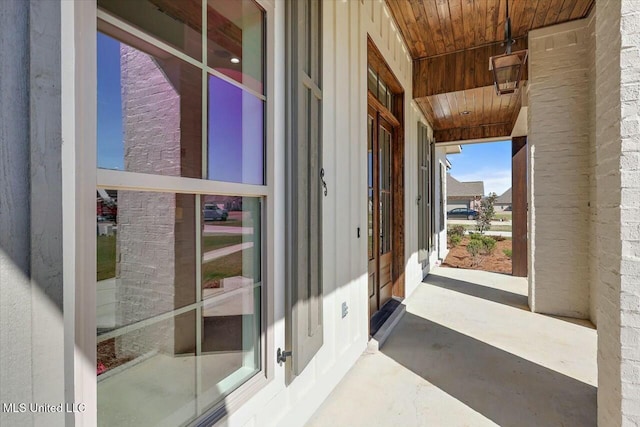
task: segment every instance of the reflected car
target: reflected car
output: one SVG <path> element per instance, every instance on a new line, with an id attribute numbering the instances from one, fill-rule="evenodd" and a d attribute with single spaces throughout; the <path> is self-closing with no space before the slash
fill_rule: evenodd
<path id="1" fill-rule="evenodd" d="M 215 205 L 205 205 L 203 211 L 203 215 L 204 221 L 226 221 L 228 217 L 228 211 L 219 207 Z"/>
<path id="2" fill-rule="evenodd" d="M 456 208 L 447 212 L 447 219 L 463 219 L 474 220 L 478 218 L 479 212 L 477 211 L 465 208 Z"/>

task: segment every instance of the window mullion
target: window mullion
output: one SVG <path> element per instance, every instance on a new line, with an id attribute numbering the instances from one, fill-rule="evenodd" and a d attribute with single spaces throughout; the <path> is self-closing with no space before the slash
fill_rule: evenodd
<path id="1" fill-rule="evenodd" d="M 159 175 L 103 169 L 97 169 L 97 186 L 101 188 L 119 190 L 131 190 L 178 193 L 187 194 L 207 194 L 230 195 L 250 197 L 260 197 L 268 195 L 268 187 L 264 185 L 243 184 L 231 182 L 215 181 L 193 178 Z"/>

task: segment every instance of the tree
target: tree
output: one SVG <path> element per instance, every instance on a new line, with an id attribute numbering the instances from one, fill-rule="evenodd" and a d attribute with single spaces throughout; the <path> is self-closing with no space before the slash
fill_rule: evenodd
<path id="1" fill-rule="evenodd" d="M 480 209 L 478 215 L 476 219 L 476 230 L 482 234 L 491 228 L 491 222 L 495 216 L 494 204 L 497 197 L 497 193 L 490 193 L 490 195 L 486 197 L 482 200 Z"/>

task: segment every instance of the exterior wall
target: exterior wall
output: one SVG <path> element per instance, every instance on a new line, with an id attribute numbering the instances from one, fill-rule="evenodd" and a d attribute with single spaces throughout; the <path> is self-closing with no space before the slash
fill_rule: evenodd
<path id="1" fill-rule="evenodd" d="M 596 48 L 596 42 L 595 27 L 596 21 L 594 8 L 588 18 L 587 34 L 588 40 L 588 87 L 590 100 L 589 109 L 589 198 L 590 202 L 589 207 L 589 263 L 590 305 L 589 310 L 591 323 L 597 325 L 598 286 L 599 278 L 598 265 L 599 261 L 598 252 L 598 240 L 594 238 L 597 234 L 597 215 L 598 203 L 596 169 L 596 70 L 595 62 Z"/>
<path id="2" fill-rule="evenodd" d="M 275 379 L 228 418 L 228 426 L 301 426 L 306 422 L 364 351 L 368 340 L 367 255 L 367 242 L 365 238 L 358 239 L 356 229 L 366 230 L 367 219 L 366 154 L 366 117 L 367 35 L 371 37 L 405 90 L 405 135 L 405 291 L 408 296 L 422 279 L 422 265 L 418 262 L 417 217 L 417 136 L 417 123 L 424 120 L 411 101 L 412 85 L 412 62 L 385 4 L 377 0 L 341 1 L 322 1 L 323 18 L 323 158 L 328 194 L 323 200 L 323 230 L 324 344 L 305 370 L 287 386 L 282 367 L 274 366 Z M 283 109 L 280 93 L 284 91 L 283 70 L 284 9 L 276 2 L 276 118 Z M 275 347 L 284 348 L 284 305 L 276 301 L 284 301 L 284 288 L 275 288 Z M 277 279 L 283 274 L 282 260 L 276 259 L 276 285 L 284 282 Z M 284 132 L 283 123 L 276 122 L 276 142 Z M 345 301 L 349 308 L 349 314 L 341 319 L 341 305 Z M 437 161 L 445 162 L 444 150 L 437 149 Z M 276 185 L 276 194 L 283 189 L 283 180 Z M 440 233 L 440 240 L 446 242 L 446 233 Z M 437 251 L 433 251 L 432 266 L 435 261 Z M 274 170 L 283 170 L 277 163 Z M 277 148 L 276 159 L 280 156 Z"/>
<path id="3" fill-rule="evenodd" d="M 638 355 L 640 351 L 640 289 L 640 221 L 637 213 L 640 205 L 640 115 L 638 110 L 640 73 L 640 17 L 637 11 L 637 2 L 607 0 L 596 3 L 596 136 L 597 140 L 596 167 L 598 204 L 597 219 L 597 239 L 600 255 L 598 293 L 598 375 L 598 417 L 599 425 L 628 426 L 640 424 L 640 366 Z"/>
<path id="4" fill-rule="evenodd" d="M 77 192 L 96 195 L 93 184 L 88 192 L 71 185 L 62 192 L 60 160 L 61 146 L 78 169 L 83 157 L 61 143 L 60 130 L 60 26 L 60 4 L 55 2 L 13 2 L 0 10 L 0 52 L 3 57 L 15 57 L 16 52 L 29 53 L 19 61 L 1 62 L 0 99 L 3 105 L 13 105 L 8 114 L 2 109 L 1 136 L 9 135 L 16 144 L 0 144 L 3 184 L 0 188 L 0 244 L 0 321 L 2 402 L 82 402 L 78 397 L 87 397 L 87 414 L 66 414 L 66 421 L 95 425 L 95 353 L 82 354 L 83 344 L 95 342 L 95 329 L 86 332 L 76 318 L 82 319 L 82 311 L 75 312 L 73 269 L 84 254 L 65 252 L 65 284 L 64 320 L 62 306 L 62 210 L 60 200 L 73 201 Z M 366 118 L 367 34 L 374 41 L 405 90 L 405 161 L 406 293 L 407 297 L 423 278 L 422 265 L 418 262 L 417 231 L 417 122 L 425 120 L 412 102 L 412 61 L 383 1 L 369 0 L 339 2 L 323 0 L 323 160 L 329 193 L 323 200 L 324 255 L 323 284 L 324 345 L 301 375 L 288 382 L 284 368 L 274 363 L 266 367 L 273 379 L 225 419 L 229 426 L 302 426 L 365 350 L 368 340 L 367 239 L 357 237 L 356 228 L 365 229 L 367 223 L 366 174 Z M 282 2 L 275 2 L 274 73 L 274 169 L 276 173 L 273 198 L 276 212 L 284 212 L 284 92 L 284 8 Z M 285 348 L 285 301 L 283 248 L 284 219 L 278 216 L 273 230 L 275 251 L 270 261 L 274 263 L 273 297 L 275 321 L 267 327 L 274 338 L 274 348 Z M 65 414 L 28 414 L 16 424 L 14 415 L 0 414 L 1 425 L 30 425 L 33 419 L 47 425 L 64 425 Z M 66 237 L 76 238 L 75 225 L 90 233 L 96 224 L 82 216 L 84 206 L 74 206 L 73 212 L 65 212 Z M 61 119 L 70 128 L 85 111 L 81 102 L 77 111 L 63 104 L 67 114 Z M 431 255 L 432 264 L 446 253 L 446 232 L 438 232 L 439 249 Z M 87 64 L 74 63 L 65 50 L 66 66 L 78 72 Z M 444 148 L 438 148 L 434 162 L 437 167 L 446 163 Z M 64 176 L 76 185 L 72 161 Z M 75 88 L 66 88 L 68 99 L 81 99 Z M 446 229 L 436 209 L 436 230 Z M 341 318 L 341 306 L 345 301 L 349 308 L 348 316 Z M 71 2 L 63 6 L 67 14 L 77 11 Z M 71 135 L 79 140 L 92 139 L 81 133 Z M 76 248 L 77 242 L 65 242 L 65 248 Z M 440 173 L 436 170 L 436 190 L 440 187 Z M 87 205 L 95 215 L 95 198 Z M 79 384 L 87 385 L 87 390 L 73 388 Z M 75 22 L 71 15 L 61 20 Z M 38 160 L 31 169 L 30 158 Z M 436 207 L 441 202 L 436 191 Z M 30 169 L 29 181 L 23 178 Z"/>
<path id="5" fill-rule="evenodd" d="M 589 125 L 591 99 L 588 88 L 589 44 L 586 20 L 581 20 L 529 32 L 529 103 L 528 114 L 530 162 L 529 167 L 531 194 L 529 218 L 530 232 L 529 301 L 532 311 L 587 319 L 590 313 L 589 284 L 589 240 Z"/>
<path id="6" fill-rule="evenodd" d="M 11 0 L 1 3 L 0 12 L 0 115 L 0 402 L 16 404 L 26 402 L 61 403 L 73 393 L 73 387 L 68 383 L 69 359 L 64 346 L 66 337 L 63 315 L 63 301 L 62 231 L 61 109 L 60 2 L 27 2 Z M 25 425 L 64 426 L 65 414 L 29 413 L 14 414 L 0 410 L 0 426 Z"/>

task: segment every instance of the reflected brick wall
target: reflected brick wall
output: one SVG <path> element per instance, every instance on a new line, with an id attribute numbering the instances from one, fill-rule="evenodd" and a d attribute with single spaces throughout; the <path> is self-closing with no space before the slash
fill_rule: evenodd
<path id="1" fill-rule="evenodd" d="M 118 326 L 134 323 L 195 302 L 195 196 L 163 193 L 120 191 L 118 197 L 117 282 L 116 294 L 117 306 L 116 319 Z M 195 114 L 187 114 L 189 102 L 201 102 L 199 96 L 185 96 L 185 77 L 176 59 L 159 64 L 153 57 L 122 44 L 121 53 L 122 106 L 124 141 L 124 166 L 127 171 L 164 175 L 180 176 L 184 169 L 191 170 L 201 162 L 197 151 L 183 149 L 187 141 L 195 141 L 197 147 L 200 143 L 200 110 L 195 108 Z M 195 325 L 192 316 L 182 316 L 117 338 L 116 347 L 121 356 L 138 356 L 156 349 L 162 352 L 193 351 Z"/>

